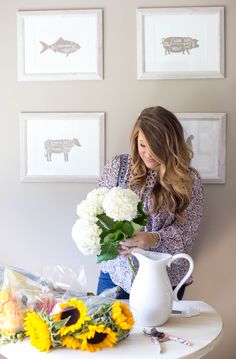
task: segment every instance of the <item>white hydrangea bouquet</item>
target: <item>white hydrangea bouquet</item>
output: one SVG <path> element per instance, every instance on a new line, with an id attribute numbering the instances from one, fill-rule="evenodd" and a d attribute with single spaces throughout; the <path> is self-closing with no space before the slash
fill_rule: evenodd
<path id="1" fill-rule="evenodd" d="M 96 254 L 98 263 L 116 258 L 119 255 L 118 248 L 119 243 L 125 239 L 133 236 L 147 223 L 147 216 L 143 209 L 143 206 L 138 197 L 132 190 L 115 187 L 110 189 L 102 187 L 97 189 L 92 190 L 87 196 L 77 207 L 77 213 L 80 218 L 77 220 L 72 229 L 72 236 L 79 250 L 85 255 Z"/>

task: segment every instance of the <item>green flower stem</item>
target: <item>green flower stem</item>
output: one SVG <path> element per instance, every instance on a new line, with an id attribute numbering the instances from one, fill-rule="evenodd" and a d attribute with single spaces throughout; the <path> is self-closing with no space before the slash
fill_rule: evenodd
<path id="1" fill-rule="evenodd" d="M 136 275 L 137 274 L 135 269 L 131 261 L 130 257 L 128 257 L 128 261 L 132 272 L 135 277 Z"/>

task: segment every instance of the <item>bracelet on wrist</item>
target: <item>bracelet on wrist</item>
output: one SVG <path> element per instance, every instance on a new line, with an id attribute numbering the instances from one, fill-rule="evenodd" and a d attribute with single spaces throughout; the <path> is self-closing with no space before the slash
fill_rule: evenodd
<path id="1" fill-rule="evenodd" d="M 156 242 L 154 246 L 150 247 L 153 249 L 157 248 L 159 246 L 160 242 L 160 237 L 158 233 L 156 232 L 149 232 L 154 238 Z"/>

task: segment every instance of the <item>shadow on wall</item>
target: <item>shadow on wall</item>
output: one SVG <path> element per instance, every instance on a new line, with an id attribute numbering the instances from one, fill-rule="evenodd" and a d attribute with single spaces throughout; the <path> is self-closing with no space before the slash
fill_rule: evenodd
<path id="1" fill-rule="evenodd" d="M 212 185 L 210 189 L 207 184 L 204 189 L 205 191 L 204 209 L 203 216 L 200 227 L 198 238 L 194 245 L 193 256 L 196 257 L 200 256 L 202 251 L 207 251 L 208 249 L 212 249 L 221 244 L 222 240 L 225 236 L 226 229 L 233 225 L 234 225 L 236 216 L 235 209 L 233 206 L 233 200 L 229 201 L 232 203 L 232 211 L 230 207 L 230 204 L 226 206 L 227 201 L 225 197 L 225 185 Z M 215 196 L 215 186 L 219 188 L 218 194 L 219 195 Z"/>

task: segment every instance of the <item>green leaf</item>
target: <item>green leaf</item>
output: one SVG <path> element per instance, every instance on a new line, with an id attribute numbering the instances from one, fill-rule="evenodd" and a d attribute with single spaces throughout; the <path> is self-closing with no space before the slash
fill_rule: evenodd
<path id="1" fill-rule="evenodd" d="M 103 239 L 103 243 L 111 242 L 115 240 L 115 232 L 113 231 L 109 231 L 105 237 Z"/>
<path id="2" fill-rule="evenodd" d="M 66 324 L 69 320 L 71 316 L 66 317 L 68 318 L 62 320 L 56 321 L 53 323 L 54 328 L 57 330 L 58 330 L 64 326 L 66 325 Z"/>
<path id="3" fill-rule="evenodd" d="M 144 216 L 145 217 L 147 217 L 147 215 L 144 210 L 143 207 L 143 203 L 141 202 L 139 202 L 137 207 L 138 213 Z"/>
<path id="4" fill-rule="evenodd" d="M 135 223 L 143 227 L 144 226 L 147 224 L 147 219 L 140 216 L 141 217 L 137 217 L 132 221 Z"/>
<path id="5" fill-rule="evenodd" d="M 113 253 L 107 253 L 103 255 L 102 254 L 98 255 L 97 259 L 97 263 L 100 263 L 104 261 L 115 259 L 117 256 L 117 254 Z"/>
<path id="6" fill-rule="evenodd" d="M 131 222 L 132 224 L 134 234 L 133 235 L 138 232 L 143 228 L 143 225 L 141 225 L 137 223 L 136 223 L 133 221 Z"/>
<path id="7" fill-rule="evenodd" d="M 134 233 L 134 227 L 132 223 L 133 222 L 124 221 L 122 228 L 122 230 L 125 234 L 128 237 L 132 237 Z"/>
<path id="8" fill-rule="evenodd" d="M 121 230 L 122 230 L 123 225 L 123 221 L 117 221 L 115 222 L 114 223 L 114 231 Z"/>
<path id="9" fill-rule="evenodd" d="M 119 254 L 117 250 L 113 246 L 113 249 L 108 252 L 106 252 L 103 254 L 99 254 L 97 258 L 97 263 L 100 263 L 104 261 L 115 259 L 118 255 Z"/>
<path id="10" fill-rule="evenodd" d="M 118 242 L 114 240 L 116 238 L 107 238 L 107 236 L 104 242 L 101 246 L 101 250 L 100 253 L 97 258 L 97 263 L 101 263 L 103 261 L 113 259 L 117 257 L 118 255 L 119 254 L 117 249 L 119 242 Z M 113 236 L 115 235 L 114 233 Z"/>
<path id="11" fill-rule="evenodd" d="M 114 239 L 117 245 L 125 238 L 125 234 L 121 231 L 119 231 L 121 230 L 117 231 L 114 233 L 115 235 Z"/>
<path id="12" fill-rule="evenodd" d="M 103 222 L 102 222 L 98 219 L 99 220 L 95 223 L 102 229 L 103 232 L 102 233 L 106 232 L 107 231 L 108 231 L 106 226 L 104 226 Z"/>
<path id="13" fill-rule="evenodd" d="M 147 215 L 144 211 L 143 209 L 143 205 L 142 202 L 139 202 L 138 205 L 138 213 L 137 217 L 133 220 L 133 222 L 138 224 L 142 226 L 145 226 L 147 223 Z"/>
<path id="14" fill-rule="evenodd" d="M 108 216 L 104 214 L 100 214 L 102 215 L 97 215 L 98 220 L 97 224 L 103 229 L 105 229 L 109 230 L 113 228 L 115 223 L 112 218 L 111 218 Z"/>
<path id="15" fill-rule="evenodd" d="M 125 235 L 121 230 L 117 230 L 117 231 L 112 230 L 108 232 L 101 242 L 101 246 L 102 246 L 106 243 L 114 242 L 114 245 L 116 242 L 116 245 L 122 240 L 124 239 Z"/>
<path id="16" fill-rule="evenodd" d="M 0 334 L 0 344 L 17 343 L 15 342 L 21 341 L 25 338 L 25 334 L 24 331 L 20 331 L 20 332 L 9 334 Z"/>

